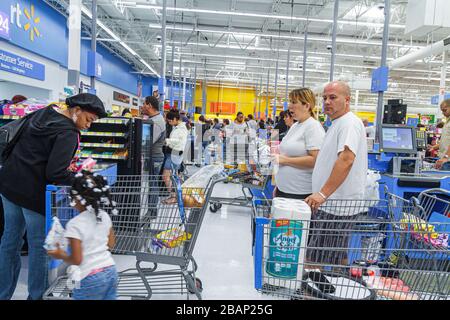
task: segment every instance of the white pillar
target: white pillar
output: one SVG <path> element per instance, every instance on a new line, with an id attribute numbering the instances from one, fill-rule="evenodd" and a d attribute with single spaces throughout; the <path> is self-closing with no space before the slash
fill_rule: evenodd
<path id="1" fill-rule="evenodd" d="M 444 100 L 446 87 L 446 76 L 447 60 L 446 55 L 447 57 L 446 51 L 444 51 L 442 57 L 441 76 L 440 82 L 439 97 L 439 103 L 440 103 Z"/>
<path id="2" fill-rule="evenodd" d="M 186 102 L 186 76 L 184 73 L 183 84 L 182 101 L 182 109 L 185 110 L 186 110 L 185 104 Z"/>
<path id="3" fill-rule="evenodd" d="M 69 17 L 67 21 L 69 33 L 68 50 L 68 85 L 79 89 L 80 79 L 80 63 L 81 41 L 81 0 L 70 0 L 69 13 Z"/>

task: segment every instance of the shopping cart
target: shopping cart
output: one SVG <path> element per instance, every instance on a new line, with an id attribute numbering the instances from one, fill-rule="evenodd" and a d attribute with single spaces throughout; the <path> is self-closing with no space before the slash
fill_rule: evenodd
<path id="1" fill-rule="evenodd" d="M 196 277 L 197 265 L 192 255 L 211 193 L 212 180 L 205 189 L 182 188 L 179 180 L 174 177 L 172 181 L 172 188 L 169 190 L 162 185 L 162 176 L 117 176 L 116 181 L 110 188 L 112 200 L 116 202 L 119 214 L 111 217 L 116 237 L 116 243 L 112 253 L 119 255 L 132 255 L 136 257 L 136 267 L 119 272 L 118 297 L 127 297 L 133 299 L 150 299 L 153 294 L 194 294 L 201 300 L 202 282 Z M 47 232 L 50 227 L 52 217 L 57 215 L 63 226 L 77 213 L 69 206 L 68 187 L 47 186 Z M 60 274 L 65 274 L 65 266 L 53 260 L 50 266 L 51 271 L 50 277 L 56 278 L 44 295 L 44 299 L 70 299 L 71 293 L 67 286 L 67 276 Z M 163 199 L 176 193 L 177 202 L 173 204 L 165 204 Z M 144 267 L 142 263 L 149 263 L 151 267 Z"/>
<path id="2" fill-rule="evenodd" d="M 256 218 L 254 258 L 255 276 L 255 288 L 262 293 L 290 299 L 331 299 L 335 300 L 352 299 L 436 300 L 445 300 L 450 298 L 450 271 L 448 262 L 449 254 L 448 247 L 418 243 L 411 226 L 412 222 L 402 221 L 402 214 L 407 213 L 417 217 L 426 214 L 418 199 L 406 200 L 388 193 L 388 198 L 379 200 L 327 200 L 313 215 L 310 221 L 265 218 L 270 209 L 260 209 L 260 214 Z M 449 222 L 438 222 L 439 230 L 448 237 Z"/>
<path id="3" fill-rule="evenodd" d="M 232 166 L 228 165 L 229 169 L 224 172 L 227 177 L 224 182 L 230 183 L 241 184 L 242 196 L 233 198 L 227 197 L 214 196 L 210 198 L 210 210 L 214 213 L 221 209 L 222 205 L 227 205 L 243 207 L 252 207 L 252 201 L 256 190 L 263 191 L 265 190 L 268 182 L 271 177 L 269 171 L 254 164 L 239 164 L 241 165 Z M 258 192 L 258 195 L 266 198 L 264 192 Z"/>

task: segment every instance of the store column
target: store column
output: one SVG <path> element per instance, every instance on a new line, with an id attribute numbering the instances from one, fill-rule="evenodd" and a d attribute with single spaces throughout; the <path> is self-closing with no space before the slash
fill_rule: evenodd
<path id="1" fill-rule="evenodd" d="M 161 55 L 161 75 L 158 82 L 158 91 L 160 95 L 160 99 L 163 104 L 164 104 L 165 97 L 166 77 L 165 79 L 166 73 L 166 22 L 167 4 L 167 0 L 163 0 L 162 21 L 162 43 L 161 41 L 162 46 Z"/>
<path id="2" fill-rule="evenodd" d="M 81 0 L 71 0 L 70 3 L 69 9 L 68 28 L 69 32 L 68 51 L 68 76 L 67 83 L 69 87 L 73 87 L 78 92 L 80 81 L 80 63 L 81 41 Z"/>
<path id="3" fill-rule="evenodd" d="M 384 13 L 384 23 L 382 43 L 381 62 L 381 67 L 386 69 L 387 65 L 387 54 L 389 35 L 390 10 L 390 0 L 385 0 Z M 376 117 L 375 122 L 376 120 L 376 129 L 375 142 L 379 142 L 379 135 L 380 135 L 383 116 L 383 107 L 384 91 L 379 90 L 378 95 L 377 108 Z"/>

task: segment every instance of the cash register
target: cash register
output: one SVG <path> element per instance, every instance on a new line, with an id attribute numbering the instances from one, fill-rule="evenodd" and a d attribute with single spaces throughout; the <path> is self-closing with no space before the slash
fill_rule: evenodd
<path id="1" fill-rule="evenodd" d="M 379 151 L 392 156 L 388 166 L 388 172 L 394 174 L 420 174 L 421 159 L 417 157 L 417 149 L 416 128 L 408 126 L 391 124 L 391 125 L 381 125 L 380 144 Z"/>
<path id="2" fill-rule="evenodd" d="M 384 194 L 384 184 L 388 187 L 389 191 L 397 195 L 407 199 L 412 196 L 416 196 L 423 190 L 434 188 L 438 188 L 449 189 L 450 183 L 450 172 L 434 170 L 426 171 L 422 171 L 422 159 L 418 156 L 417 133 L 416 128 L 402 125 L 389 125 L 385 124 L 381 126 L 379 146 L 379 150 L 385 159 L 389 159 L 387 167 L 380 181 L 380 194 Z"/>

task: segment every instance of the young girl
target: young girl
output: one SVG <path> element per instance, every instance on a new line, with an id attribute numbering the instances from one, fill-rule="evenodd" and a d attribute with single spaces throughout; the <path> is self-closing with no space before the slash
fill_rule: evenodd
<path id="1" fill-rule="evenodd" d="M 115 203 L 111 200 L 106 178 L 87 171 L 76 174 L 70 193 L 71 205 L 81 213 L 69 221 L 66 226 L 65 236 L 69 242 L 71 254 L 69 255 L 60 248 L 47 252 L 52 258 L 64 260 L 67 264 L 80 266 L 80 282 L 73 291 L 73 299 L 78 300 L 115 300 L 118 276 L 112 256 L 109 250 L 114 246 L 115 242 L 111 218 L 101 207 L 105 205 L 112 208 L 112 214 L 116 213 Z"/>

